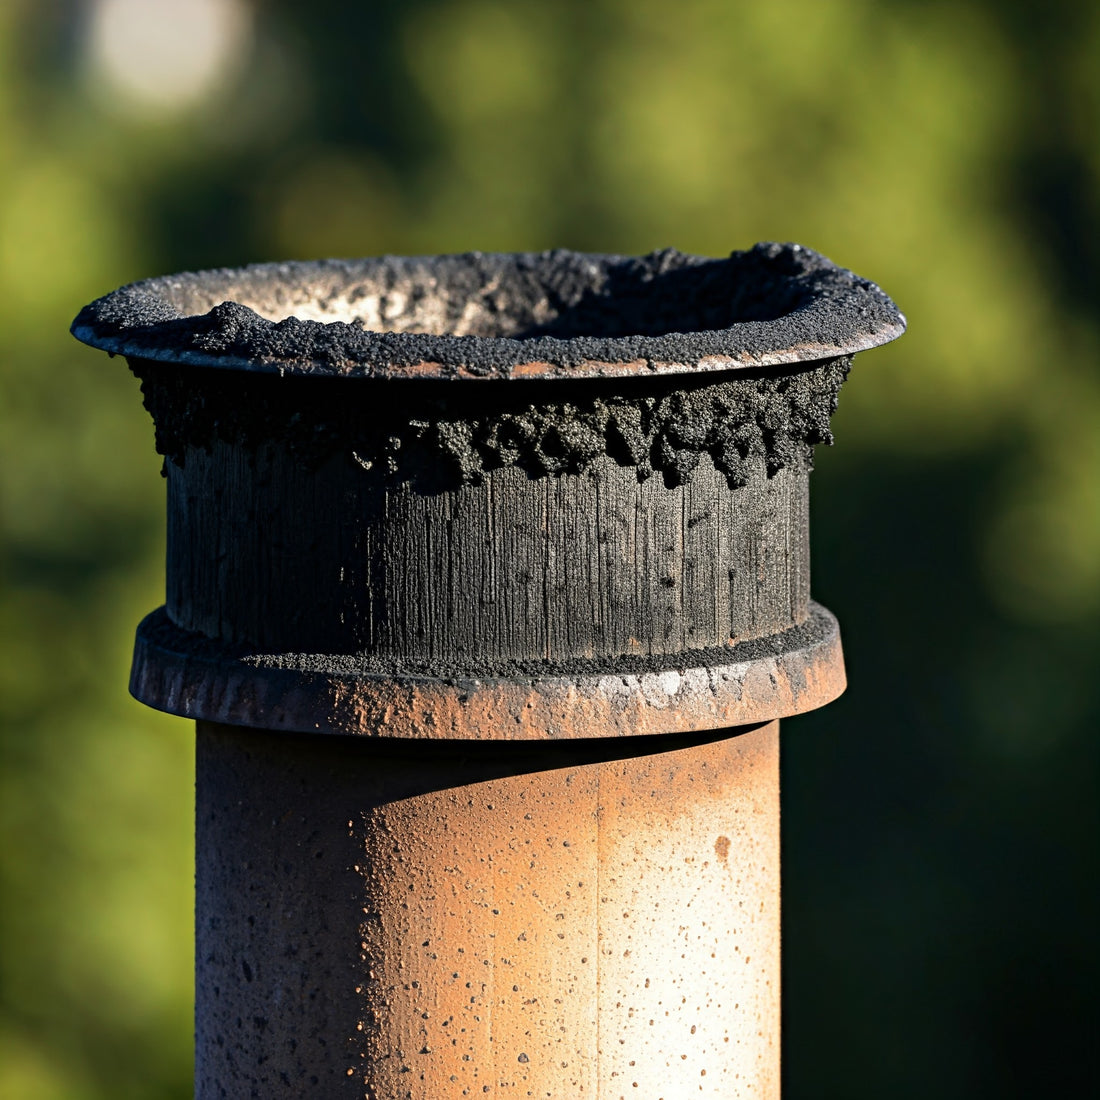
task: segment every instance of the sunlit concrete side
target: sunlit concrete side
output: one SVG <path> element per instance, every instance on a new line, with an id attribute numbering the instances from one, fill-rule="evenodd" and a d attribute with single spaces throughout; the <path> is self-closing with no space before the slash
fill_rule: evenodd
<path id="1" fill-rule="evenodd" d="M 336 1096 L 422 1100 L 498 1094 L 535 1097 L 772 1098 L 779 1097 L 779 839 L 778 724 L 690 736 L 627 742 L 465 747 L 442 757 L 395 743 L 279 734 L 200 722 L 198 751 L 197 998 L 197 1097 Z"/>

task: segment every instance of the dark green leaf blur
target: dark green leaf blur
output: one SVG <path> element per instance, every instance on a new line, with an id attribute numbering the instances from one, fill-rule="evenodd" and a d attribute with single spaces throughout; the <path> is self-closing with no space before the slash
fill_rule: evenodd
<path id="1" fill-rule="evenodd" d="M 191 1095 L 191 727 L 135 704 L 125 692 L 133 626 L 163 598 L 163 488 L 149 420 L 125 365 L 75 343 L 66 329 L 81 304 L 130 280 L 176 270 L 284 258 L 560 247 L 632 253 L 668 246 L 717 256 L 761 239 L 796 240 L 879 282 L 910 317 L 901 341 L 858 358 L 813 482 L 814 592 L 842 621 L 851 687 L 837 704 L 784 724 L 784 1079 L 791 1100 L 1054 1097 L 1082 1094 L 1095 1072 L 1100 608 L 1100 4 L 1054 0 L 377 0 L 3 0 L 0 12 L 0 1090 L 2 1100 L 178 1100 Z"/>

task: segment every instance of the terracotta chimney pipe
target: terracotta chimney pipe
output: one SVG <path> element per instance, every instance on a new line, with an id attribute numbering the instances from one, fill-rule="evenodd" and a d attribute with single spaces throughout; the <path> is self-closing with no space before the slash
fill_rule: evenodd
<path id="1" fill-rule="evenodd" d="M 197 720 L 196 1097 L 357 1097 L 422 1100 L 493 1095 L 614 1098 L 779 1097 L 779 824 L 777 719 L 822 706 L 845 687 L 836 620 L 809 599 L 807 478 L 853 354 L 899 336 L 905 320 L 878 288 L 799 246 L 760 245 L 721 261 L 664 252 L 637 259 L 563 252 L 266 265 L 154 279 L 119 290 L 84 309 L 72 327 L 78 339 L 129 359 L 154 419 L 168 485 L 167 603 L 139 626 L 130 690 L 148 705 Z"/>

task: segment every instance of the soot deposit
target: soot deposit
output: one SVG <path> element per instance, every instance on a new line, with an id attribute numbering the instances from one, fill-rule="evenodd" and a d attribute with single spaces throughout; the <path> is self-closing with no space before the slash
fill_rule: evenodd
<path id="1" fill-rule="evenodd" d="M 189 446 L 208 449 L 215 440 L 255 448 L 277 439 L 311 468 L 338 454 L 351 455 L 365 471 L 386 479 L 415 481 L 425 491 L 476 482 L 489 470 L 516 465 L 532 477 L 583 472 L 606 455 L 623 467 L 635 467 L 640 481 L 659 472 L 669 486 L 685 483 L 705 455 L 735 488 L 745 483 L 754 467 L 770 475 L 784 468 L 809 469 L 815 444 L 832 442 L 829 424 L 851 357 L 840 357 L 797 369 L 742 371 L 683 380 L 673 388 L 667 379 L 592 380 L 554 385 L 555 402 L 531 402 L 532 387 L 505 382 L 452 387 L 433 382 L 379 382 L 369 385 L 233 372 L 216 372 L 140 360 L 133 363 L 156 426 L 158 452 L 182 466 Z"/>
<path id="2" fill-rule="evenodd" d="M 133 357 L 271 373 L 355 377 L 584 377 L 627 365 L 633 373 L 726 369 L 816 360 L 850 353 L 891 340 L 904 329 L 905 320 L 880 288 L 801 246 L 764 243 L 721 260 L 687 255 L 668 249 L 638 258 L 559 251 L 534 254 L 487 254 L 271 264 L 170 276 L 132 284 L 88 305 L 73 322 L 73 334 L 96 347 Z"/>

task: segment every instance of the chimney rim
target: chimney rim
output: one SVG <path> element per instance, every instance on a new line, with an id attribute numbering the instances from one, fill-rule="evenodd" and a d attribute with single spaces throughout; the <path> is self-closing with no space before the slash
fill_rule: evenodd
<path id="1" fill-rule="evenodd" d="M 724 371 L 808 363 L 862 351 L 891 341 L 905 331 L 906 318 L 878 286 L 801 245 L 764 242 L 720 260 L 665 249 L 639 258 L 559 250 L 539 253 L 487 253 L 271 263 L 184 273 L 131 283 L 85 306 L 70 329 L 78 340 L 113 354 L 213 368 L 348 379 L 572 379 Z"/>

